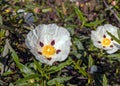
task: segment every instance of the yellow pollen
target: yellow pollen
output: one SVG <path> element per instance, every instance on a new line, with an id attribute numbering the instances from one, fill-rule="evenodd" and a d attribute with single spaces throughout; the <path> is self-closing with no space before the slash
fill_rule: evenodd
<path id="1" fill-rule="evenodd" d="M 109 46 L 111 42 L 112 41 L 108 38 L 103 38 L 101 42 L 103 43 L 101 43 L 103 47 L 104 46 Z"/>
<path id="2" fill-rule="evenodd" d="M 56 53 L 56 49 L 51 45 L 45 45 L 44 47 L 43 45 L 42 51 L 42 55 L 43 55 L 47 58 L 52 58 L 50 57 Z"/>

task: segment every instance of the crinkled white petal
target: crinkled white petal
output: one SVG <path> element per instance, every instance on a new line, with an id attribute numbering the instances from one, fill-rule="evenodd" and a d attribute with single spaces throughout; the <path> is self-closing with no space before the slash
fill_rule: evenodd
<path id="1" fill-rule="evenodd" d="M 31 30 L 33 31 L 30 31 L 27 35 L 25 42 L 28 48 L 31 49 L 35 49 L 37 47 L 35 47 L 37 43 L 38 38 L 36 30 Z"/>
<path id="2" fill-rule="evenodd" d="M 37 60 L 38 60 L 43 63 L 45 63 L 49 65 L 51 65 L 54 63 L 52 62 L 58 61 L 62 61 L 66 59 L 70 51 L 70 47 L 72 43 L 71 42 L 70 34 L 69 33 L 65 28 L 57 26 L 56 24 L 52 24 L 44 25 L 46 24 L 42 24 L 40 25 L 39 25 L 33 30 L 28 33 L 26 40 L 26 44 L 27 46 L 35 56 Z M 39 48 L 40 45 L 39 44 L 41 41 L 44 45 L 48 45 L 52 43 L 51 42 L 54 40 L 55 41 L 55 45 L 52 46 L 54 46 L 56 50 L 61 50 L 61 52 L 59 52 L 59 53 L 52 56 L 51 58 L 52 58 L 51 60 L 47 60 L 46 57 L 42 56 L 44 55 L 39 55 L 38 52 L 39 51 L 40 53 L 41 49 L 36 49 Z"/>
<path id="3" fill-rule="evenodd" d="M 107 31 L 114 35 L 114 36 L 118 38 L 118 36 L 117 32 L 118 28 L 109 24 L 105 24 L 104 27 L 106 30 Z M 110 37 L 107 33 L 105 34 Z"/>
<path id="4" fill-rule="evenodd" d="M 104 28 L 104 26 L 98 26 L 96 30 L 97 37 L 98 36 L 101 36 L 99 37 L 103 36 L 106 31 Z M 98 34 L 99 34 L 100 35 L 98 35 Z"/>
<path id="5" fill-rule="evenodd" d="M 102 38 L 102 36 L 98 36 L 99 33 L 95 32 L 97 31 L 91 31 L 91 37 L 92 41 L 100 41 Z"/>
<path id="6" fill-rule="evenodd" d="M 119 50 L 120 48 L 120 44 L 119 44 L 115 42 L 113 43 L 115 47 L 116 46 Z"/>
<path id="7" fill-rule="evenodd" d="M 108 52 L 106 53 L 111 54 L 117 51 L 119 49 L 116 47 L 115 47 L 112 49 L 106 51 Z"/>
<path id="8" fill-rule="evenodd" d="M 94 41 L 93 43 L 95 47 L 102 49 L 104 47 L 102 45 L 97 42 Z"/>

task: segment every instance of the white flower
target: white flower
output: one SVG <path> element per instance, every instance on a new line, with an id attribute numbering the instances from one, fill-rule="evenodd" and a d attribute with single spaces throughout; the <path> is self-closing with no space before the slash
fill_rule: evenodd
<path id="1" fill-rule="evenodd" d="M 57 26 L 56 24 L 52 24 L 44 25 L 46 24 L 41 24 L 39 25 L 33 30 L 29 32 L 25 41 L 25 42 L 27 46 L 35 57 L 36 57 L 36 59 L 43 63 L 45 63 L 49 65 L 51 65 L 54 63 L 52 62 L 59 61 L 64 61 L 67 57 L 70 51 L 70 47 L 72 43 L 71 42 L 70 34 L 69 33 L 65 28 Z"/>
<path id="2" fill-rule="evenodd" d="M 106 31 L 110 32 L 111 34 L 118 38 L 117 30 L 118 28 L 109 24 L 105 24 L 104 26 L 99 26 L 96 31 L 91 31 L 91 38 L 93 42 L 94 46 L 96 46 L 98 48 L 106 50 L 108 54 L 111 54 L 117 51 L 118 49 L 119 48 L 115 45 L 120 45 L 120 44 L 119 44 L 108 35 Z"/>

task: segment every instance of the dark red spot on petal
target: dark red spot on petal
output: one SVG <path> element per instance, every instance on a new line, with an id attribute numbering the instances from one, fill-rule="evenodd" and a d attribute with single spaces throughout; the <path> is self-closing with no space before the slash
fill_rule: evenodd
<path id="1" fill-rule="evenodd" d="M 37 52 L 41 55 L 43 53 L 39 52 Z"/>
<path id="2" fill-rule="evenodd" d="M 98 43 L 101 43 L 101 41 L 98 41 Z"/>
<path id="3" fill-rule="evenodd" d="M 45 45 L 41 42 L 40 41 L 40 46 L 43 47 Z"/>
<path id="4" fill-rule="evenodd" d="M 105 46 L 102 47 L 105 48 Z"/>
<path id="5" fill-rule="evenodd" d="M 103 35 L 103 38 L 106 38 L 106 35 Z"/>
<path id="6" fill-rule="evenodd" d="M 55 40 L 52 40 L 51 43 L 51 45 L 55 45 Z"/>
<path id="7" fill-rule="evenodd" d="M 62 51 L 58 49 L 56 52 L 56 54 L 58 54 Z"/>
<path id="8" fill-rule="evenodd" d="M 48 58 L 46 59 L 50 61 L 52 59 L 53 58 Z"/>
<path id="9" fill-rule="evenodd" d="M 112 37 L 111 40 L 112 41 L 113 41 Z"/>
<path id="10" fill-rule="evenodd" d="M 110 45 L 110 47 L 113 47 L 113 45 Z"/>

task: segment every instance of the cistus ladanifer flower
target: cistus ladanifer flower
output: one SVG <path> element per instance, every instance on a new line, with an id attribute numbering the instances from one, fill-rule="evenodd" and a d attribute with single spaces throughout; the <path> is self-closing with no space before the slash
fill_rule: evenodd
<path id="1" fill-rule="evenodd" d="M 102 26 L 100 26 L 95 30 L 97 31 L 91 31 L 91 38 L 95 47 L 106 50 L 108 54 L 111 54 L 115 52 L 119 49 L 116 45 L 120 45 L 120 44 L 119 44 L 114 40 L 112 39 L 110 35 L 108 35 L 107 30 L 109 32 L 117 38 L 118 38 L 118 33 L 117 32 L 118 28 L 117 27 L 110 24 L 106 24 Z"/>
<path id="2" fill-rule="evenodd" d="M 56 61 L 63 61 L 67 58 L 70 51 L 71 41 L 70 33 L 68 32 L 66 28 L 60 27 L 55 24 L 47 24 L 49 25 L 43 24 L 38 25 L 35 29 L 34 29 L 30 31 L 27 35 L 27 37 L 25 41 L 26 45 L 30 50 L 33 55 L 34 55 L 36 59 L 43 63 L 50 65 L 51 65 Z"/>

